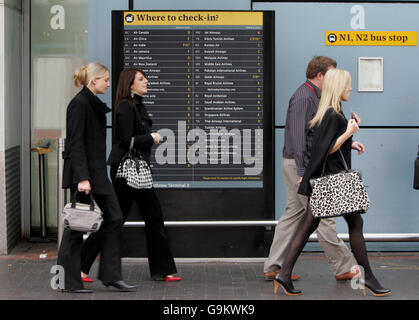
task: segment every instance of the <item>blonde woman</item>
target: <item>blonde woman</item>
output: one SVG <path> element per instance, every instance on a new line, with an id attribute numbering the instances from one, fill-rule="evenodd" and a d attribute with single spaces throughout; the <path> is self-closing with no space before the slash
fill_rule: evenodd
<path id="1" fill-rule="evenodd" d="M 99 231 L 90 235 L 88 239 L 99 238 L 100 254 L 99 279 L 107 286 L 112 286 L 122 291 L 129 291 L 135 288 L 122 281 L 120 249 L 120 235 L 123 222 L 122 213 L 112 185 L 107 176 L 106 153 L 106 114 L 111 110 L 96 96 L 105 93 L 110 85 L 108 68 L 98 63 L 90 63 L 75 72 L 74 81 L 76 87 L 84 87 L 71 101 L 67 109 L 66 128 L 67 135 L 64 155 L 63 188 L 70 188 L 73 197 L 78 190 L 77 198 L 82 202 L 90 203 L 90 192 L 103 213 L 104 222 Z M 84 288 L 81 278 L 81 247 L 89 243 L 83 243 L 83 233 L 69 229 L 65 229 L 59 250 L 57 264 L 63 266 L 65 273 L 65 291 L 79 293 L 91 293 L 92 290 Z"/>
<path id="2" fill-rule="evenodd" d="M 349 72 L 341 69 L 332 69 L 326 72 L 322 88 L 322 93 L 317 113 L 310 122 L 310 126 L 314 131 L 310 161 L 306 169 L 298 193 L 310 196 L 312 191 L 309 183 L 309 179 L 320 176 L 324 162 L 327 156 L 325 174 L 337 173 L 345 169 L 339 155 L 336 151 L 341 150 L 349 169 L 351 164 L 351 149 L 357 150 L 360 155 L 366 150 L 361 143 L 352 141 L 352 137 L 359 129 L 360 118 L 354 113 L 349 121 L 344 117 L 341 101 L 347 101 L 351 93 L 351 78 Z M 284 263 L 280 271 L 274 278 L 275 293 L 280 285 L 287 295 L 300 295 L 302 291 L 294 289 L 291 278 L 291 272 L 311 233 L 315 231 L 320 221 L 314 217 L 308 205 L 303 224 L 296 233 Z M 344 217 L 348 225 L 351 247 L 358 264 L 363 267 L 365 273 L 363 282 L 364 292 L 366 287 L 376 296 L 384 296 L 389 294 L 391 290 L 383 288 L 374 275 L 369 264 L 362 228 L 364 223 L 360 214 L 351 214 Z"/>

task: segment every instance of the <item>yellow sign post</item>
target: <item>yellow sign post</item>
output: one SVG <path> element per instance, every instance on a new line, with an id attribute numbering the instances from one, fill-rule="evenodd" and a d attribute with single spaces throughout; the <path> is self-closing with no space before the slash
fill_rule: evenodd
<path id="1" fill-rule="evenodd" d="M 417 31 L 325 31 L 325 44 L 328 46 L 417 46 Z"/>

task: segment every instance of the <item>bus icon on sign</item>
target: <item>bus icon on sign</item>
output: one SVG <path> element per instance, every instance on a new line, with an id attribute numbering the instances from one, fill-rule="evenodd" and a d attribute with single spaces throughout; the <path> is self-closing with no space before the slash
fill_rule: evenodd
<path id="1" fill-rule="evenodd" d="M 332 43 L 336 42 L 337 38 L 335 34 L 332 33 L 328 35 L 328 40 L 331 44 Z"/>
<path id="2" fill-rule="evenodd" d="M 125 19 L 127 23 L 132 23 L 134 20 L 134 16 L 131 14 L 127 14 L 129 15 L 126 15 Z"/>

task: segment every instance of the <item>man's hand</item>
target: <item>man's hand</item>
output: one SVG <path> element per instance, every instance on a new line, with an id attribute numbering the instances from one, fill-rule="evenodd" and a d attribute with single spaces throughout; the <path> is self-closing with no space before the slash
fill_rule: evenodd
<path id="1" fill-rule="evenodd" d="M 301 176 L 297 182 L 299 184 L 301 184 L 303 176 L 302 178 Z"/>
<path id="2" fill-rule="evenodd" d="M 351 145 L 352 149 L 353 149 L 358 151 L 358 155 L 360 155 L 364 153 L 365 151 L 365 147 L 362 143 L 355 141 L 353 142 L 352 143 L 352 147 Z"/>

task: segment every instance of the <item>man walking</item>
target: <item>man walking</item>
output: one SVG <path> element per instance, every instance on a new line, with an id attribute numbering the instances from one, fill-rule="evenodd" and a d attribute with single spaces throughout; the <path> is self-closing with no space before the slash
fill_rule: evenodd
<path id="1" fill-rule="evenodd" d="M 269 256 L 264 264 L 264 276 L 266 280 L 271 280 L 279 270 L 286 256 L 287 250 L 293 236 L 304 216 L 308 202 L 308 198 L 297 193 L 306 166 L 309 160 L 311 136 L 309 132 L 308 123 L 316 113 L 319 103 L 324 75 L 331 68 L 336 68 L 336 60 L 323 56 L 316 56 L 309 62 L 306 73 L 307 81 L 298 88 L 290 99 L 285 128 L 285 139 L 283 151 L 282 168 L 287 191 L 287 200 L 285 212 L 281 217 L 276 227 L 273 241 L 270 250 Z M 334 274 L 337 280 L 351 280 L 357 273 L 351 273 L 351 266 L 358 265 L 351 252 L 342 240 L 337 236 L 335 219 L 322 219 L 316 231 L 318 240 L 322 246 Z M 300 276 L 293 275 L 291 280 L 297 280 Z"/>

